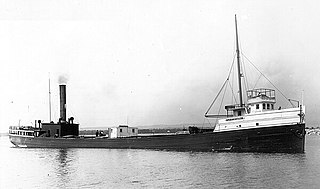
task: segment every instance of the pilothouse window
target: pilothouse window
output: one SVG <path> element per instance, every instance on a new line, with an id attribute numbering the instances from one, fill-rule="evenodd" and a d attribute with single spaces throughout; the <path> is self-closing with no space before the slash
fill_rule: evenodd
<path id="1" fill-rule="evenodd" d="M 259 109 L 259 104 L 256 104 L 256 109 Z"/>

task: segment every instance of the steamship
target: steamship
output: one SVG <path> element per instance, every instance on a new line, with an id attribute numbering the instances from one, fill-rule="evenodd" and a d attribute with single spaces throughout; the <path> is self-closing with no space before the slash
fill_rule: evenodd
<path id="1" fill-rule="evenodd" d="M 189 132 L 178 133 L 171 135 L 138 135 L 138 128 L 126 126 L 127 125 L 109 128 L 107 137 L 99 137 L 101 136 L 87 138 L 79 135 L 79 124 L 75 123 L 73 116 L 67 119 L 66 112 L 66 85 L 60 85 L 60 119 L 56 122 L 41 123 L 41 121 L 37 121 L 34 126 L 10 126 L 9 131 L 9 138 L 12 144 L 18 147 L 39 148 L 99 148 L 122 149 L 150 149 L 165 150 L 188 151 L 207 151 L 248 152 L 263 152 L 272 153 L 276 152 L 285 153 L 303 153 L 305 146 L 305 106 L 301 104 L 291 108 L 275 109 L 276 98 L 275 94 L 275 90 L 266 88 L 251 89 L 247 91 L 247 102 L 243 103 L 242 88 L 241 86 L 242 78 L 238 40 L 237 21 L 235 16 L 237 67 L 238 73 L 239 97 L 240 103 L 225 106 L 226 113 L 223 115 L 213 115 L 208 113 L 211 105 L 205 115 L 208 119 L 213 118 L 217 119 L 216 124 L 210 129 L 206 129 L 193 126 L 189 128 Z"/>

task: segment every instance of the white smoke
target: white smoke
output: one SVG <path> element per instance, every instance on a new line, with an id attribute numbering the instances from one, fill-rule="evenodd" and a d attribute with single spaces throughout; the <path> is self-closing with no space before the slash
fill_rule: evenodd
<path id="1" fill-rule="evenodd" d="M 67 84 L 68 80 L 68 75 L 64 74 L 65 75 L 60 75 L 58 78 L 58 83 L 61 84 Z"/>

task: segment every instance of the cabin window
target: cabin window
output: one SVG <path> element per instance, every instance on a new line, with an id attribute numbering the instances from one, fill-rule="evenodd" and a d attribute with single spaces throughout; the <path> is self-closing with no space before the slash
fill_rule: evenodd
<path id="1" fill-rule="evenodd" d="M 136 130 L 132 129 L 132 133 L 136 132 L 134 131 Z"/>
<path id="2" fill-rule="evenodd" d="M 120 129 L 120 132 L 122 132 L 122 129 Z"/>
<path id="3" fill-rule="evenodd" d="M 267 109 L 270 109 L 270 104 L 267 104 Z"/>
<path id="4" fill-rule="evenodd" d="M 256 109 L 259 109 L 259 104 L 256 104 Z"/>
<path id="5" fill-rule="evenodd" d="M 271 109 L 273 110 L 274 109 L 274 105 L 272 103 L 271 105 Z"/>
<path id="6" fill-rule="evenodd" d="M 238 111 L 238 116 L 241 116 L 241 111 Z"/>
<path id="7" fill-rule="evenodd" d="M 241 125 L 238 126 L 241 127 Z"/>
<path id="8" fill-rule="evenodd" d="M 266 105 L 267 104 L 263 103 L 263 109 L 266 109 Z"/>
<path id="9" fill-rule="evenodd" d="M 256 123 L 256 126 L 259 126 L 259 123 Z"/>

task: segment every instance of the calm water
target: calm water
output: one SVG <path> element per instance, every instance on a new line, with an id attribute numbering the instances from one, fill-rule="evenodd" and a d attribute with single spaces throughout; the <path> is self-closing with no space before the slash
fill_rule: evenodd
<path id="1" fill-rule="evenodd" d="M 0 150 L 1 154 L 0 173 L 0 188 L 320 188 L 320 136 L 307 136 L 306 154 L 271 154 L 249 153 L 209 153 L 175 152 L 144 150 L 120 150 L 98 149 L 30 149 L 14 148 L 9 142 L 8 137 L 0 137 Z"/>

